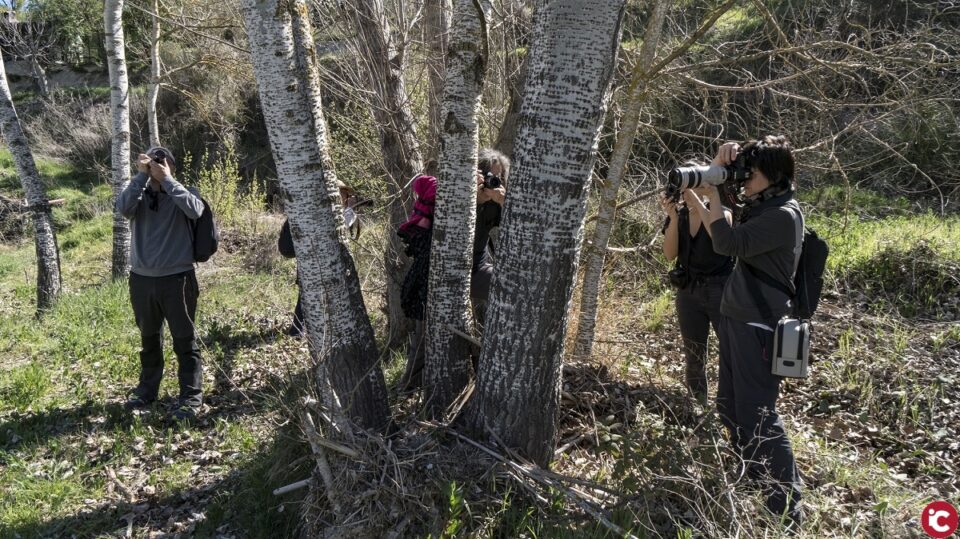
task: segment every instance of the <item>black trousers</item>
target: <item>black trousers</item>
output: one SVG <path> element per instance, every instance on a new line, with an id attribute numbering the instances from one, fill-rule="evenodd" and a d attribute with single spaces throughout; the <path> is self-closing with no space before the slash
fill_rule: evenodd
<path id="1" fill-rule="evenodd" d="M 179 398 L 181 403 L 198 407 L 202 401 L 202 365 L 201 356 L 197 343 L 194 323 L 199 293 L 195 272 L 191 270 L 183 273 L 160 277 L 146 277 L 131 273 L 129 283 L 131 301 L 137 324 L 140 330 L 142 347 L 140 352 L 141 366 L 140 381 L 134 393 L 146 400 L 156 400 L 164 369 L 162 331 L 164 320 L 169 327 L 178 361 Z"/>
<path id="2" fill-rule="evenodd" d="M 400 388 L 410 390 L 420 387 L 422 383 L 422 373 L 425 362 L 426 350 L 426 325 L 425 320 L 416 320 L 414 329 L 409 336 L 407 356 L 407 365 L 399 383 Z M 485 319 L 487 302 L 493 275 L 493 265 L 485 262 L 472 272 L 470 292 L 475 326 L 481 336 Z M 477 369 L 480 351 L 478 347 L 471 345 L 471 359 L 475 373 Z"/>
<path id="3" fill-rule="evenodd" d="M 776 410 L 781 378 L 770 373 L 774 333 L 722 315 L 720 325 L 720 368 L 717 407 L 721 420 L 729 431 L 732 443 L 744 460 L 749 478 L 759 481 L 767 498 L 767 509 L 774 514 L 787 516 L 788 521 L 800 521 L 799 504 L 801 496 L 800 482 L 790 441 Z"/>
<path id="4" fill-rule="evenodd" d="M 692 395 L 704 404 L 707 400 L 708 392 L 706 369 L 709 331 L 712 324 L 715 333 L 719 336 L 720 309 L 721 299 L 726 276 L 700 278 L 677 292 L 676 299 L 676 308 L 686 364 L 685 373 L 685 382 Z"/>

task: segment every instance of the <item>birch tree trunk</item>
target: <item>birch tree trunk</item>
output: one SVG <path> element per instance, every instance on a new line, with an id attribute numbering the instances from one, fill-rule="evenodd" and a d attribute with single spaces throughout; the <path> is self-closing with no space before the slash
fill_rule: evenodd
<path id="1" fill-rule="evenodd" d="M 475 228 L 477 187 L 476 178 L 479 132 L 477 120 L 487 58 L 487 39 L 485 14 L 476 0 L 455 0 L 453 22 L 448 51 L 444 89 L 440 168 L 431 252 L 427 316 L 427 342 L 424 372 L 424 386 L 428 408 L 432 414 L 439 415 L 459 396 L 469 380 L 469 343 L 452 332 L 452 328 L 468 334 L 470 329 L 469 298 Z"/>
<path id="2" fill-rule="evenodd" d="M 600 129 L 607 106 L 609 85 L 615 68 L 625 0 L 539 0 L 536 7 L 526 95 L 521 109 L 520 127 L 515 148 L 512 181 L 505 207 L 498 259 L 486 327 L 495 329 L 486 331 L 480 359 L 476 394 L 467 415 L 473 426 L 482 433 L 488 428 L 509 447 L 515 448 L 541 466 L 548 466 L 553 455 L 561 381 L 563 348 L 568 308 L 574 287 L 591 171 L 595 161 Z"/>
<path id="3" fill-rule="evenodd" d="M 104 30 L 111 91 L 112 139 L 111 159 L 113 200 L 123 191 L 130 180 L 130 142 L 128 81 L 125 57 L 125 44 L 122 24 L 123 0 L 104 0 Z M 114 279 L 126 278 L 130 267 L 130 233 L 129 222 L 114 207 L 113 227 L 112 275 Z"/>
<path id="4" fill-rule="evenodd" d="M 358 47 L 367 69 L 370 86 L 375 96 L 372 105 L 372 113 L 379 127 L 384 168 L 389 178 L 387 185 L 390 198 L 388 234 L 388 243 L 384 258 L 387 283 L 387 300 L 389 347 L 404 343 L 412 325 L 403 312 L 400 300 L 401 285 L 409 265 L 400 238 L 394 232 L 407 218 L 409 199 L 404 189 L 408 180 L 424 168 L 416 131 L 416 126 L 403 80 L 404 55 L 395 44 L 382 0 L 353 0 L 345 4 L 358 30 Z"/>
<path id="5" fill-rule="evenodd" d="M 599 285 L 610 235 L 616 216 L 617 196 L 636 135 L 641 112 L 645 104 L 647 72 L 653 65 L 665 18 L 671 3 L 667 0 L 660 0 L 656 4 L 645 31 L 639 64 L 632 81 L 624 121 L 613 151 L 607 178 L 600 183 L 601 198 L 593 240 L 586 246 L 584 281 L 581 289 L 580 312 L 573 357 L 577 359 L 587 359 L 592 354 L 599 294 Z"/>
<path id="6" fill-rule="evenodd" d="M 52 214 L 43 184 L 15 109 L 7 79 L 4 63 L 0 52 L 0 129 L 13 157 L 15 167 L 24 189 L 28 206 L 32 215 L 37 261 L 37 301 L 38 313 L 48 309 L 56 303 L 62 287 L 58 247 L 53 225 Z"/>
<path id="7" fill-rule="evenodd" d="M 242 6 L 259 93 L 297 256 L 310 351 L 315 363 L 318 389 L 333 418 L 348 419 L 367 429 L 384 430 L 389 421 L 386 389 L 373 331 L 366 311 L 354 262 L 349 251 L 335 175 L 328 151 L 328 137 L 320 95 L 320 85 L 315 48 L 306 0 L 243 0 Z"/>
<path id="8" fill-rule="evenodd" d="M 159 13 L 159 0 L 153 0 L 152 7 L 152 26 L 150 46 L 150 56 L 151 62 L 147 101 L 147 114 L 149 130 L 149 143 L 151 147 L 161 147 L 157 114 L 157 104 L 160 87 L 160 76 L 161 72 L 160 57 L 160 41 L 161 37 Z"/>
<path id="9" fill-rule="evenodd" d="M 426 68 L 428 72 L 429 87 L 428 92 L 428 107 L 429 127 L 427 157 L 436 160 L 439 156 L 439 143 L 442 131 L 442 119 L 441 114 L 443 91 L 445 75 L 445 60 L 447 53 L 450 25 L 450 16 L 452 9 L 450 5 L 450 0 L 424 0 L 424 7 L 425 16 L 424 37 L 426 52 Z"/>

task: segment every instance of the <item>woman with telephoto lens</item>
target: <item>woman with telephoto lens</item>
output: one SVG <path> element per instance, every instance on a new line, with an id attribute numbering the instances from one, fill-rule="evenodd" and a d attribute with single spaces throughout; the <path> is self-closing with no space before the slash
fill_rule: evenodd
<path id="1" fill-rule="evenodd" d="M 669 274 L 671 283 L 677 288 L 675 303 L 685 359 L 685 380 L 687 388 L 701 405 L 706 405 L 708 397 L 706 370 L 709 330 L 712 324 L 715 333 L 719 336 L 720 302 L 724 284 L 733 267 L 732 257 L 715 253 L 699 214 L 690 211 L 686 203 L 664 197 L 661 203 L 667 218 L 664 229 L 663 253 L 667 260 L 678 259 L 675 267 Z M 732 222 L 732 213 L 725 208 L 721 209 L 728 222 Z M 686 196 L 697 196 L 686 189 Z"/>
<path id="2" fill-rule="evenodd" d="M 793 279 L 799 263 L 804 231 L 803 215 L 794 197 L 794 159 L 789 141 L 783 136 L 768 136 L 740 147 L 736 142 L 721 145 L 714 163 L 725 167 L 743 153 L 751 172 L 744 182 L 741 197 L 747 207 L 736 228 L 732 226 L 716 206 L 720 196 L 715 186 L 708 185 L 696 190 L 711 202 L 709 209 L 699 196 L 686 196 L 687 205 L 704 221 L 716 252 L 737 258 L 737 263 L 724 289 L 719 328 L 720 356 L 717 407 L 721 420 L 729 431 L 731 444 L 743 459 L 748 476 L 759 483 L 767 499 L 766 508 L 795 531 L 802 520 L 800 483 L 792 448 L 776 409 L 781 378 L 772 373 L 774 330 L 780 318 L 791 310 L 791 297 L 785 292 L 795 293 Z"/>

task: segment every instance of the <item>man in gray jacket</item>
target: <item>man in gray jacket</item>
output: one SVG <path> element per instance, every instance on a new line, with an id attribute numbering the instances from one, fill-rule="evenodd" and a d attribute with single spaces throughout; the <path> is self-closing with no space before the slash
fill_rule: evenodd
<path id="1" fill-rule="evenodd" d="M 202 403 L 202 368 L 200 351 L 197 346 L 194 322 L 199 292 L 194 270 L 193 223 L 202 214 L 204 206 L 197 192 L 186 188 L 174 179 L 175 160 L 171 152 L 164 148 L 154 148 L 137 158 L 138 173 L 116 200 L 117 210 L 131 222 L 131 272 L 129 282 L 130 296 L 135 318 L 141 334 L 141 369 L 139 381 L 126 405 L 128 409 L 144 408 L 156 400 L 164 368 L 162 344 L 162 329 L 164 321 L 168 324 L 178 362 L 179 400 L 172 417 L 178 420 L 194 419 Z"/>
<path id="2" fill-rule="evenodd" d="M 743 185 L 746 212 L 739 225 L 733 228 L 723 217 L 719 193 L 714 185 L 701 190 L 711 201 L 709 209 L 696 197 L 684 196 L 689 206 L 701 215 L 717 253 L 737 257 L 738 261 L 723 290 L 719 334 L 720 356 L 717 407 L 722 421 L 729 431 L 732 444 L 742 456 L 750 477 L 760 481 L 767 498 L 767 509 L 795 529 L 802 520 L 800 482 L 791 445 L 776 410 L 781 378 L 771 373 L 774 331 L 779 319 L 792 309 L 791 298 L 758 276 L 763 273 L 793 292 L 793 278 L 798 266 L 803 236 L 803 217 L 794 196 L 794 160 L 790 146 L 784 136 L 769 136 L 748 143 L 741 149 L 737 143 L 723 144 L 713 164 L 729 166 L 741 152 L 746 155 L 752 172 Z"/>

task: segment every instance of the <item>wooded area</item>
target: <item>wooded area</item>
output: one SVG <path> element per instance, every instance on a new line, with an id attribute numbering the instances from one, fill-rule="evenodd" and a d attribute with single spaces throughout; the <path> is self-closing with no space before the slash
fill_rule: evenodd
<path id="1" fill-rule="evenodd" d="M 34 0 L 8 3 L 0 26 L 0 380 L 0 537 L 66 536 L 645 537 L 748 537 L 794 533 L 804 536 L 921 536 L 923 507 L 937 499 L 960 505 L 957 377 L 960 348 L 960 6 L 940 1 L 709 0 Z M 812 321 L 810 377 L 777 381 L 777 406 L 803 487 L 803 522 L 763 510 L 769 492 L 714 407 L 723 360 L 716 334 L 705 351 L 709 400 L 699 398 L 683 375 L 686 343 L 667 273 L 690 260 L 665 254 L 663 196 L 674 167 L 709 163 L 723 143 L 762 139 L 769 134 L 789 138 L 797 172 L 789 179 L 805 223 L 830 245 L 820 306 Z M 176 226 L 145 229 L 168 210 L 197 235 L 205 204 L 214 212 L 220 248 L 209 261 L 179 243 Z M 148 279 L 153 293 L 184 275 L 151 327 L 139 287 Z M 734 231 L 755 208 L 741 180 Z M 186 394 L 194 375 L 204 404 Z M 303 327 L 289 324 L 296 303 Z"/>

